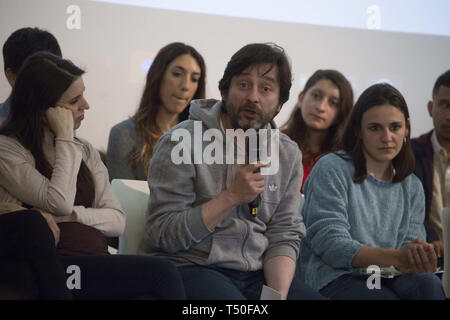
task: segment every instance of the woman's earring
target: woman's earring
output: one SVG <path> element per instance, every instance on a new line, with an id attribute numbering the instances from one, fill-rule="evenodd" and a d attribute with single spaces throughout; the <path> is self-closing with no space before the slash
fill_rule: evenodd
<path id="1" fill-rule="evenodd" d="M 407 140 L 405 136 L 404 139 L 404 144 L 406 144 Z"/>

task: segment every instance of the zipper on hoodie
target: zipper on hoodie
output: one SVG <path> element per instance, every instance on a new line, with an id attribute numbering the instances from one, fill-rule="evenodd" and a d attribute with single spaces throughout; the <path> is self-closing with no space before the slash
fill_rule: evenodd
<path id="1" fill-rule="evenodd" d="M 244 239 L 242 244 L 241 251 L 242 260 L 245 266 L 245 270 L 248 271 L 250 268 L 250 263 L 245 253 L 245 245 L 249 237 L 249 232 L 250 226 L 248 220 L 244 217 L 242 216 L 240 206 L 239 206 L 234 210 L 237 210 L 237 216 L 243 223 L 244 221 L 245 230 Z M 225 183 L 224 190 L 230 186 L 234 177 L 233 172 L 236 170 L 232 170 L 239 165 L 226 165 L 226 178 Z"/>

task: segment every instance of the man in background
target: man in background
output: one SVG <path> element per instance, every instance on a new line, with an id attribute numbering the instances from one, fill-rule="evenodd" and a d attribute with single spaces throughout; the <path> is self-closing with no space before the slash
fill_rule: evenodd
<path id="1" fill-rule="evenodd" d="M 433 120 L 434 129 L 411 141 L 416 159 L 416 164 L 415 173 L 421 180 L 424 188 L 426 200 L 426 211 L 425 224 L 427 232 L 427 242 L 433 243 L 438 258 L 443 258 L 443 235 L 440 215 L 443 209 L 450 206 L 450 101 L 450 69 L 439 76 L 434 85 L 432 93 L 432 101 L 428 101 L 428 111 Z"/>
<path id="2" fill-rule="evenodd" d="M 26 27 L 17 30 L 10 35 L 4 44 L 3 48 L 4 68 L 5 75 L 11 87 L 13 87 L 18 73 L 22 65 L 27 58 L 29 56 L 38 51 L 48 51 L 61 57 L 62 55 L 60 47 L 55 37 L 47 31 L 42 30 L 36 27 L 34 28 Z M 0 126 L 6 119 L 9 112 L 9 96 L 0 106 Z"/>

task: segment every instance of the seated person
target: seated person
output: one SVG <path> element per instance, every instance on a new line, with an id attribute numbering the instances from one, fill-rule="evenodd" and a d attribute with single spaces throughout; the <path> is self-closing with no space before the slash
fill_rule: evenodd
<path id="1" fill-rule="evenodd" d="M 20 68 L 27 57 L 36 52 L 46 50 L 58 56 L 62 56 L 60 47 L 55 37 L 50 32 L 36 28 L 25 27 L 14 31 L 7 39 L 3 46 L 4 72 L 10 86 L 13 87 L 16 78 Z M 10 105 L 9 97 L 4 102 L 0 104 L 0 126 L 6 119 L 9 113 Z"/>
<path id="2" fill-rule="evenodd" d="M 428 111 L 433 120 L 434 129 L 411 141 L 416 160 L 416 164 L 414 172 L 421 181 L 425 192 L 425 201 L 426 205 L 425 224 L 427 232 L 427 241 L 433 243 L 437 255 L 440 259 L 440 264 L 442 264 L 443 256 L 443 236 L 441 220 L 441 213 L 444 207 L 450 207 L 450 198 L 448 194 L 449 186 L 446 176 L 449 169 L 450 157 L 450 70 L 448 70 L 440 76 L 439 76 L 434 85 L 432 93 L 433 100 L 428 102 Z"/>
<path id="3" fill-rule="evenodd" d="M 147 180 L 147 172 L 156 142 L 163 133 L 178 123 L 187 119 L 189 112 L 188 106 L 192 99 L 200 99 L 205 97 L 205 88 L 206 68 L 202 56 L 192 47 L 182 43 L 176 42 L 167 45 L 160 50 L 154 60 L 148 72 L 146 83 L 138 110 L 133 117 L 114 126 L 110 132 L 106 158 L 110 180 L 117 179 Z"/>
<path id="4" fill-rule="evenodd" d="M 302 178 L 301 154 L 296 144 L 276 129 L 273 119 L 288 99 L 291 85 L 291 72 L 288 58 L 279 46 L 268 44 L 248 44 L 232 56 L 219 83 L 222 100 L 199 100 L 191 103 L 190 118 L 164 134 L 157 143 L 149 169 L 150 198 L 147 224 L 141 251 L 153 255 L 165 257 L 177 264 L 183 279 L 188 299 L 259 299 L 264 284 L 278 291 L 282 299 L 320 299 L 324 298 L 293 276 L 301 238 L 304 234 L 304 226 L 299 212 L 301 176 Z M 255 171 L 265 165 L 261 162 L 238 165 L 235 157 L 234 139 L 227 145 L 225 136 L 233 132 L 247 130 L 254 132 L 273 128 L 275 136 L 279 134 L 279 154 L 271 153 L 272 162 L 279 158 L 279 171 L 266 177 Z M 211 159 L 199 161 L 210 145 L 202 140 L 202 133 L 215 133 L 216 144 L 215 159 L 219 158 L 217 163 L 207 164 Z M 173 153 L 179 146 L 172 138 L 180 133 L 195 140 L 183 145 L 187 147 L 182 153 L 183 162 L 173 158 Z M 247 205 L 258 197 L 260 201 L 256 214 Z M 241 142 L 236 147 L 245 150 Z M 227 154 L 230 145 L 234 149 Z"/>
<path id="5" fill-rule="evenodd" d="M 75 299 L 123 299 L 141 297 L 164 299 L 184 299 L 184 289 L 179 275 L 172 263 L 161 259 L 149 260 L 145 257 L 108 255 L 105 236 L 118 236 L 124 231 L 125 215 L 111 189 L 106 168 L 101 161 L 97 151 L 86 141 L 73 136 L 73 131 L 79 127 L 89 106 L 84 96 L 83 71 L 72 63 L 48 52 L 38 52 L 27 59 L 19 72 L 11 94 L 11 108 L 9 116 L 0 131 L 0 202 L 15 204 L 42 212 L 48 219 L 50 227 L 54 234 L 59 228 L 58 254 L 65 269 L 69 266 L 76 265 L 82 270 L 81 285 L 82 290 L 71 290 Z M 15 228 L 10 232 L 20 232 L 20 228 Z M 12 253 L 11 259 L 19 258 Z M 18 236 L 11 233 L 10 238 Z"/>
<path id="6" fill-rule="evenodd" d="M 319 158 L 325 154 L 339 150 L 345 123 L 353 105 L 353 93 L 351 85 L 347 79 L 338 71 L 334 70 L 317 70 L 307 81 L 304 88 L 300 93 L 298 97 L 298 103 L 292 112 L 290 117 L 282 131 L 297 143 L 302 153 L 303 177 L 301 192 L 303 193 L 303 185 L 312 168 Z"/>
<path id="7" fill-rule="evenodd" d="M 59 240 L 59 230 L 50 214 L 42 213 L 37 210 L 28 210 L 16 204 L 10 203 L 0 203 L 0 300 L 9 299 L 19 300 L 26 299 L 49 299 L 53 300 L 66 299 L 71 299 L 72 295 L 66 285 L 66 274 L 57 255 L 55 247 Z"/>
<path id="8" fill-rule="evenodd" d="M 307 235 L 300 251 L 301 273 L 307 283 L 324 295 L 332 299 L 445 299 L 440 279 L 434 274 L 437 259 L 432 245 L 424 242 L 425 232 L 423 221 L 425 211 L 423 190 L 419 180 L 414 174 L 414 158 L 410 143 L 410 130 L 409 113 L 405 100 L 398 90 L 387 84 L 376 84 L 365 90 L 360 96 L 353 109 L 343 135 L 343 150 L 324 156 L 317 162 L 304 186 L 305 198 L 302 213 L 307 230 Z M 369 290 L 366 278 L 358 273 L 358 268 L 368 268 L 369 266 L 386 267 L 393 266 L 403 274 L 392 279 L 381 279 L 380 290 Z"/>

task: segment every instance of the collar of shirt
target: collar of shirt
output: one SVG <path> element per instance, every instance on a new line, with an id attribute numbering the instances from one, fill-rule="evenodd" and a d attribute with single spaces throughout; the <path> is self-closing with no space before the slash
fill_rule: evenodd
<path id="1" fill-rule="evenodd" d="M 441 146 L 437 138 L 436 132 L 434 129 L 431 137 L 431 141 L 433 149 L 433 152 L 439 154 L 439 156 L 445 158 L 443 159 L 447 160 L 447 153 L 445 149 Z"/>

